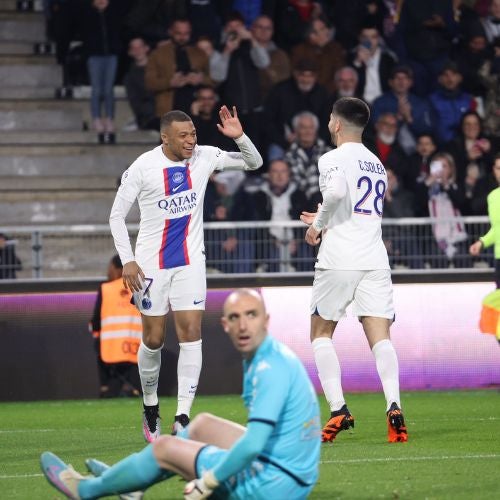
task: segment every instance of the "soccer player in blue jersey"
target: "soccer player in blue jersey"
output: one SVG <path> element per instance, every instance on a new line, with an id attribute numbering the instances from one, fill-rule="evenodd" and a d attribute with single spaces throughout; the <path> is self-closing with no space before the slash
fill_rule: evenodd
<path id="1" fill-rule="evenodd" d="M 243 399 L 248 412 L 247 427 L 206 413 L 197 415 L 189 425 L 175 436 L 163 435 L 138 453 L 131 455 L 109 468 L 93 460 L 86 461 L 90 469 L 103 474 L 95 478 L 84 478 L 50 452 L 41 455 L 42 470 L 50 483 L 72 499 L 92 499 L 113 494 L 137 491 L 136 495 L 121 498 L 140 498 L 140 491 L 177 473 L 189 481 L 184 490 L 184 499 L 222 498 L 227 499 L 266 499 L 285 498 L 290 500 L 307 498 L 317 480 L 320 451 L 320 431 L 319 408 L 315 392 L 303 366 L 293 352 L 267 334 L 269 317 L 260 293 L 250 289 L 238 289 L 229 295 L 224 305 L 222 324 L 235 347 L 243 355 Z"/>

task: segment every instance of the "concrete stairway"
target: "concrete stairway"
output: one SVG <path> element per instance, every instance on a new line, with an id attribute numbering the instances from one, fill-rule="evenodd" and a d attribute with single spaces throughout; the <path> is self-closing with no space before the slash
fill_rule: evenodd
<path id="1" fill-rule="evenodd" d="M 62 72 L 52 55 L 35 55 L 35 44 L 45 41 L 45 21 L 42 12 L 17 12 L 15 0 L 0 0 L 0 226 L 41 224 L 106 223 L 119 176 L 138 155 L 158 144 L 159 133 L 142 131 L 122 132 L 122 128 L 133 116 L 122 89 L 118 88 L 116 106 L 117 145 L 99 146 L 96 134 L 89 130 L 91 122 L 88 88 L 79 89 L 74 99 L 55 99 L 56 89 L 62 85 Z M 35 2 L 35 7 L 40 8 L 40 2 Z M 137 211 L 131 218 L 137 220 Z"/>
<path id="2" fill-rule="evenodd" d="M 115 87 L 117 139 L 117 145 L 98 145 L 96 133 L 89 131 L 91 123 L 88 87 L 75 90 L 73 99 L 55 99 L 56 91 L 62 84 L 62 71 L 52 55 L 36 55 L 36 44 L 45 42 L 45 24 L 40 1 L 34 0 L 36 12 L 17 11 L 17 0 L 0 0 L 0 231 L 7 226 L 13 228 L 10 235 L 18 239 L 17 252 L 26 268 L 17 275 L 31 278 L 31 244 L 29 235 L 16 234 L 15 228 L 31 225 L 94 224 L 106 224 L 120 175 L 141 153 L 159 144 L 159 134 L 153 131 L 122 131 L 123 126 L 133 118 L 122 88 Z M 109 233 L 101 236 L 69 234 L 44 245 L 44 277 L 98 276 L 103 274 L 110 256 L 114 251 Z M 135 205 L 127 219 L 132 222 L 138 221 L 138 211 Z M 89 246 L 89 237 L 103 240 L 101 244 Z"/>

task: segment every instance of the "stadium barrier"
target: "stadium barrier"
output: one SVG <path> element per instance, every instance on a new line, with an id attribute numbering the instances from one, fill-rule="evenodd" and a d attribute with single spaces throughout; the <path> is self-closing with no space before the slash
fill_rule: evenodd
<path id="1" fill-rule="evenodd" d="M 0 286 L 0 337 L 5 348 L 0 350 L 0 401 L 96 398 L 98 391 L 97 369 L 92 337 L 86 327 L 92 314 L 98 281 L 57 281 L 34 280 L 29 283 L 15 282 L 16 293 L 8 292 Z M 500 351 L 495 336 L 479 333 L 479 321 L 482 298 L 494 288 L 493 282 L 464 282 L 458 274 L 437 274 L 443 283 L 414 283 L 417 274 L 411 275 L 411 282 L 394 284 L 396 320 L 391 329 L 391 336 L 399 356 L 401 390 L 438 390 L 496 387 L 500 386 Z M 210 284 L 202 327 L 203 337 L 203 366 L 199 387 L 199 394 L 233 394 L 241 391 L 241 360 L 221 327 L 220 319 L 223 302 L 233 288 L 241 286 L 259 286 L 270 316 L 269 332 L 295 351 L 302 361 L 318 392 L 320 388 L 309 339 L 311 278 L 302 278 L 304 286 L 288 286 L 273 278 L 264 284 L 255 279 L 235 277 Z M 381 390 L 374 361 L 358 320 L 348 310 L 347 317 L 340 321 L 334 337 L 334 342 L 343 370 L 343 384 L 346 391 L 370 391 Z M 163 354 L 159 393 L 163 395 L 176 395 L 176 371 L 178 347 L 170 314 L 167 323 L 167 336 Z"/>
<path id="2" fill-rule="evenodd" d="M 312 273 L 317 250 L 304 243 L 305 225 L 299 221 L 253 221 L 249 222 L 213 222 L 204 224 L 207 270 L 209 274 L 234 275 L 277 273 Z M 431 269 L 436 273 L 445 272 L 449 269 L 467 269 L 480 272 L 493 267 L 493 256 L 490 249 L 479 257 L 473 258 L 468 255 L 468 246 L 489 229 L 488 217 L 482 216 L 447 219 L 417 218 L 382 219 L 383 236 L 389 255 L 392 268 L 396 270 L 414 270 Z M 16 251 L 23 263 L 23 270 L 17 274 L 21 278 L 59 278 L 92 277 L 101 276 L 115 250 L 108 225 L 93 225 L 0 227 L 0 231 L 17 241 Z M 133 244 L 137 235 L 138 224 L 129 224 L 128 228 Z"/>

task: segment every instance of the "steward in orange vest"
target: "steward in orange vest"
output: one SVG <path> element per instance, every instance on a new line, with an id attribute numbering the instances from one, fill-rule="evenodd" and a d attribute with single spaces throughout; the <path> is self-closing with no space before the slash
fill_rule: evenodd
<path id="1" fill-rule="evenodd" d="M 130 303 L 131 293 L 123 284 L 121 277 L 123 268 L 118 254 L 111 259 L 108 268 L 108 282 L 102 283 L 99 288 L 92 318 L 89 328 L 95 340 L 95 347 L 98 365 L 101 397 L 111 397 L 115 395 L 129 395 L 136 396 L 140 394 L 130 381 L 133 372 L 137 372 L 137 354 L 142 336 L 142 324 L 140 314 L 135 306 Z"/>
<path id="2" fill-rule="evenodd" d="M 142 323 L 140 314 L 137 308 L 130 303 L 131 292 L 123 286 L 122 278 L 101 284 L 102 301 L 101 308 L 100 351 L 102 360 L 106 363 L 112 363 L 129 362 L 137 364 L 137 354 L 142 336 Z"/>

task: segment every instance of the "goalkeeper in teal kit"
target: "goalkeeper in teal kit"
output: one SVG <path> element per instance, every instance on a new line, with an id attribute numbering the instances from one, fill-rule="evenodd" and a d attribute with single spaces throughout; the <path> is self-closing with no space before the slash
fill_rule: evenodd
<path id="1" fill-rule="evenodd" d="M 188 427 L 175 436 L 164 435 L 138 453 L 131 455 L 110 468 L 94 459 L 87 460 L 87 466 L 97 477 L 83 477 L 49 451 L 41 455 L 42 469 L 49 482 L 69 498 L 78 499 L 92 499 L 113 494 L 122 494 L 121 498 L 141 498 L 143 489 L 177 474 L 189 481 L 184 490 L 184 499 L 222 498 L 227 499 L 255 499 L 286 498 L 290 500 L 307 498 L 317 481 L 320 452 L 320 423 L 318 402 L 312 385 L 300 361 L 288 348 L 267 335 L 268 317 L 261 295 L 254 290 L 240 289 L 230 294 L 225 303 L 222 324 L 235 347 L 243 355 L 243 399 L 248 412 L 247 427 L 209 414 L 199 414 Z"/>

